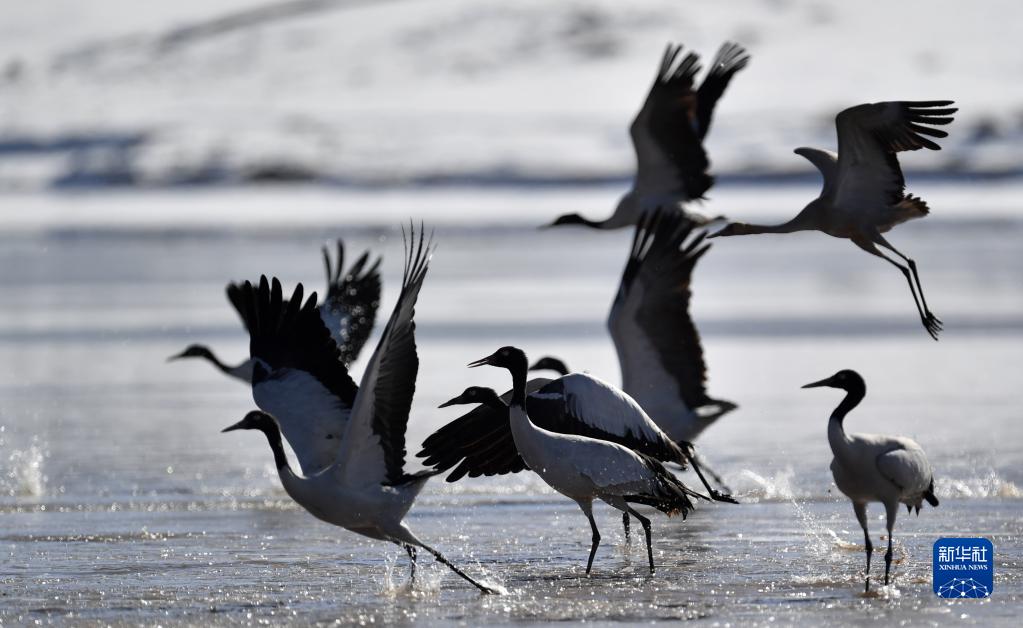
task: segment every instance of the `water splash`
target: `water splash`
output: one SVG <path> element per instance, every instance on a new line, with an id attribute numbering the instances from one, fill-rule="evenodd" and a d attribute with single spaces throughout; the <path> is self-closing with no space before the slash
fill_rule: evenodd
<path id="1" fill-rule="evenodd" d="M 743 500 L 752 502 L 769 501 L 789 501 L 795 499 L 795 493 L 792 487 L 792 481 L 796 475 L 792 467 L 789 466 L 784 469 L 777 471 L 773 476 L 765 476 L 748 469 L 742 470 L 739 475 L 739 480 L 735 483 L 736 494 L 741 496 Z"/>
<path id="2" fill-rule="evenodd" d="M 424 599 L 436 598 L 440 593 L 442 580 L 446 574 L 435 566 L 425 565 L 421 556 L 417 563 L 415 582 L 408 576 L 408 559 L 403 551 L 401 555 L 389 554 L 385 559 L 385 571 L 382 586 L 382 593 L 389 598 Z"/>
<path id="3" fill-rule="evenodd" d="M 977 477 L 971 477 L 960 479 L 936 478 L 936 492 L 940 498 L 991 498 L 1018 499 L 1023 497 L 1023 492 L 1015 483 L 1003 479 L 992 469 L 987 474 Z"/>
<path id="4" fill-rule="evenodd" d="M 35 443 L 26 449 L 16 449 L 11 451 L 7 458 L 5 468 L 0 478 L 0 489 L 10 497 L 37 497 L 43 495 L 47 479 L 44 471 L 47 454 L 46 449 Z"/>

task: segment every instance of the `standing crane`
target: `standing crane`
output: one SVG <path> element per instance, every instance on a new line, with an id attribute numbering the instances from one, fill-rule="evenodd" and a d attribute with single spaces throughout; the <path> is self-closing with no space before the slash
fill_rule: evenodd
<path id="1" fill-rule="evenodd" d="M 893 550 L 892 536 L 899 504 L 905 504 L 909 512 L 915 509 L 918 515 L 924 499 L 934 508 L 940 504 L 934 493 L 934 482 L 931 466 L 922 448 L 913 439 L 897 436 L 846 433 L 843 424 L 846 415 L 862 401 L 866 393 L 866 386 L 861 376 L 853 370 L 843 370 L 828 378 L 806 385 L 802 388 L 829 387 L 843 389 L 847 394 L 829 417 L 828 438 L 834 457 L 830 467 L 837 487 L 852 501 L 856 517 L 864 532 L 866 557 L 866 574 L 865 591 L 869 591 L 869 573 L 873 548 L 868 530 L 866 508 L 867 502 L 880 502 L 885 506 L 888 544 L 885 560 L 885 585 L 888 586 Z"/>

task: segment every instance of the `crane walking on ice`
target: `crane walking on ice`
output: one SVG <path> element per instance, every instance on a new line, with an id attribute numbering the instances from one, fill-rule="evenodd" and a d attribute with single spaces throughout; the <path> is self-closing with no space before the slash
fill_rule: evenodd
<path id="1" fill-rule="evenodd" d="M 653 507 L 669 515 L 682 514 L 683 518 L 693 509 L 691 497 L 703 497 L 682 484 L 654 458 L 612 442 L 578 435 L 559 434 L 539 427 L 530 420 L 526 409 L 528 363 L 525 353 L 516 347 L 507 346 L 486 357 L 471 363 L 470 367 L 489 365 L 507 369 L 513 377 L 512 397 L 509 406 L 509 422 L 515 446 L 525 463 L 555 490 L 575 501 L 588 518 L 592 532 L 592 543 L 586 570 L 588 576 L 601 538 L 592 513 L 593 499 L 599 499 L 640 521 L 645 533 L 650 573 L 655 571 L 652 550 L 650 521 L 631 507 L 629 503 L 642 503 Z M 580 405 L 588 405 L 581 399 Z"/>
<path id="2" fill-rule="evenodd" d="M 906 278 L 925 329 L 936 341 L 943 323 L 927 308 L 915 261 L 900 252 L 881 235 L 901 223 L 928 215 L 929 208 L 924 200 L 905 192 L 905 180 L 897 158 L 897 152 L 921 149 L 940 150 L 940 145 L 924 136 L 944 138 L 948 133 L 928 125 L 945 125 L 953 122 L 953 101 L 898 101 L 858 105 L 837 114 L 838 154 L 819 149 L 803 147 L 794 150 L 819 168 L 824 180 L 822 192 L 793 219 L 783 224 L 770 226 L 731 222 L 711 237 L 818 230 L 834 237 L 848 239 L 865 251 L 883 259 L 898 268 Z M 879 247 L 888 250 L 903 260 L 906 266 L 888 256 Z"/>
<path id="3" fill-rule="evenodd" d="M 851 370 L 842 370 L 829 378 L 803 386 L 803 388 L 826 387 L 838 388 L 846 391 L 846 396 L 831 414 L 828 430 L 828 438 L 834 457 L 831 468 L 836 485 L 852 501 L 856 516 L 864 532 L 866 557 L 866 574 L 865 591 L 869 591 L 869 575 L 871 556 L 873 549 L 868 530 L 866 508 L 867 502 L 881 502 L 885 506 L 888 537 L 888 547 L 885 556 L 885 585 L 888 585 L 892 555 L 892 536 L 899 504 L 905 504 L 910 512 L 914 507 L 918 515 L 924 499 L 934 508 L 940 504 L 935 495 L 932 468 L 922 448 L 914 441 L 905 437 L 868 434 L 851 434 L 844 431 L 843 422 L 846 415 L 862 401 L 866 391 L 865 382 L 859 374 Z"/>
<path id="4" fill-rule="evenodd" d="M 715 105 L 736 73 L 745 67 L 750 58 L 746 50 L 738 44 L 726 42 L 719 50 L 705 79 L 698 89 L 694 89 L 695 77 L 700 70 L 699 56 L 690 51 L 679 61 L 682 45 L 668 44 L 654 82 L 642 107 L 631 124 L 630 133 L 637 160 L 637 170 L 632 189 L 621 198 L 612 216 L 602 221 L 591 221 L 575 213 L 558 217 L 550 226 L 579 225 L 605 230 L 618 229 L 635 224 L 645 212 L 661 207 L 670 207 L 699 224 L 711 222 L 707 217 L 687 210 L 685 206 L 693 201 L 703 199 L 706 192 L 713 184 L 713 178 L 708 172 L 710 165 L 703 143 L 709 129 Z"/>
<path id="5" fill-rule="evenodd" d="M 430 470 L 409 474 L 404 470 L 405 438 L 419 365 L 415 337 L 414 308 L 426 274 L 431 248 L 420 233 L 417 243 L 414 230 L 407 246 L 403 281 L 400 296 L 356 391 L 343 365 L 337 346 L 315 309 L 315 293 L 303 306 L 300 297 L 283 303 L 277 281 L 270 300 L 259 299 L 260 291 L 248 291 L 244 310 L 260 323 L 260 344 L 274 345 L 279 356 L 271 372 L 258 361 L 253 374 L 254 387 L 265 381 L 277 382 L 281 394 L 276 406 L 292 405 L 289 424 L 295 433 L 318 433 L 317 439 L 307 438 L 295 449 L 297 454 L 306 451 L 312 470 L 300 476 L 291 469 L 282 445 L 281 431 L 275 417 L 263 411 L 251 411 L 242 421 L 223 430 L 254 429 L 264 432 L 272 449 L 280 480 L 288 495 L 318 519 L 374 539 L 393 542 L 404 548 L 410 557 L 413 580 L 415 576 L 417 548 L 424 549 L 485 594 L 496 592 L 467 575 L 436 550 L 419 540 L 402 520 L 429 478 L 437 473 Z M 339 389 L 329 383 L 343 378 Z"/>

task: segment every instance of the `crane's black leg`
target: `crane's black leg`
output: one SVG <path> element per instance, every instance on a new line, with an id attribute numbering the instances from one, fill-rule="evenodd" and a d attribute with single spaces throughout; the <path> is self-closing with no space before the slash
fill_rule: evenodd
<path id="1" fill-rule="evenodd" d="M 478 582 L 466 574 L 447 559 L 438 551 L 420 542 L 420 546 L 434 556 L 436 560 L 447 566 L 459 576 L 477 588 L 483 593 L 488 594 L 497 594 L 497 591 Z"/>
<path id="2" fill-rule="evenodd" d="M 900 257 L 907 263 L 914 280 L 924 312 L 935 320 L 939 325 L 943 322 L 935 316 L 930 311 L 925 298 L 915 261 L 906 256 L 889 243 L 882 236 L 878 235 L 877 240 L 878 244 L 891 251 Z"/>
<path id="3" fill-rule="evenodd" d="M 627 507 L 627 512 L 639 520 L 644 530 L 646 541 L 646 545 L 648 553 L 649 568 L 651 574 L 655 574 L 655 568 L 652 554 L 651 525 L 649 519 L 640 514 L 631 507 Z"/>
<path id="4" fill-rule="evenodd" d="M 589 575 L 592 567 L 593 560 L 601 539 L 599 532 L 592 513 L 592 504 L 584 504 L 580 503 L 581 508 L 588 519 L 592 530 L 592 542 L 587 564 L 586 575 Z"/>
<path id="5" fill-rule="evenodd" d="M 857 518 L 863 530 L 865 542 L 866 560 L 865 592 L 869 592 L 869 577 L 871 559 L 873 548 L 869 534 L 866 512 L 866 504 L 854 502 L 853 506 Z"/>
<path id="6" fill-rule="evenodd" d="M 857 238 L 852 241 L 862 249 L 890 263 L 900 270 L 908 282 L 917 310 L 925 329 L 934 340 L 938 340 L 938 335 L 942 329 L 942 323 L 931 313 L 924 308 L 918 295 L 911 270 L 907 267 L 892 259 L 876 248 L 873 242 Z M 874 238 L 881 238 L 877 234 Z"/>
<path id="7" fill-rule="evenodd" d="M 888 534 L 888 545 L 885 557 L 886 570 L 885 573 L 885 586 L 889 584 L 890 569 L 893 556 L 893 530 L 897 514 L 898 503 L 890 505 L 886 505 L 886 522 Z"/>
<path id="8" fill-rule="evenodd" d="M 726 494 L 730 494 L 732 491 L 722 477 L 709 466 L 705 458 L 701 454 L 696 453 L 695 457 L 702 469 L 707 473 L 717 486 L 719 490 Z"/>
<path id="9" fill-rule="evenodd" d="M 629 512 L 623 512 L 623 524 L 625 536 L 625 540 L 626 544 L 631 544 Z"/>
<path id="10" fill-rule="evenodd" d="M 409 544 L 403 544 L 410 558 L 410 581 L 414 584 L 416 579 L 417 557 L 417 551 L 415 547 Z"/>
<path id="11" fill-rule="evenodd" d="M 704 475 L 701 469 L 701 465 L 706 468 L 705 462 L 701 462 L 698 454 L 696 454 L 691 443 L 680 443 L 692 467 L 707 490 L 712 500 L 736 504 L 739 503 L 730 495 L 719 491 L 711 487 Z M 727 490 L 727 488 L 719 478 L 715 477 L 717 483 Z M 693 451 L 693 454 L 689 454 L 688 451 Z M 708 468 L 708 474 L 712 472 Z"/>

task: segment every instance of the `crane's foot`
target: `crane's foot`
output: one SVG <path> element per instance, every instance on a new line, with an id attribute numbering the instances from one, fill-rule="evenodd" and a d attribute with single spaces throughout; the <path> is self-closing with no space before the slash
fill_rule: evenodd
<path id="1" fill-rule="evenodd" d="M 925 312 L 925 316 L 922 318 L 922 322 L 926 330 L 934 340 L 938 340 L 938 335 L 943 329 L 943 325 L 940 319 L 939 319 L 929 312 Z"/>
<path id="2" fill-rule="evenodd" d="M 723 493 L 712 488 L 709 492 L 710 497 L 714 501 L 729 503 L 734 504 L 740 504 L 737 500 L 729 494 Z"/>

